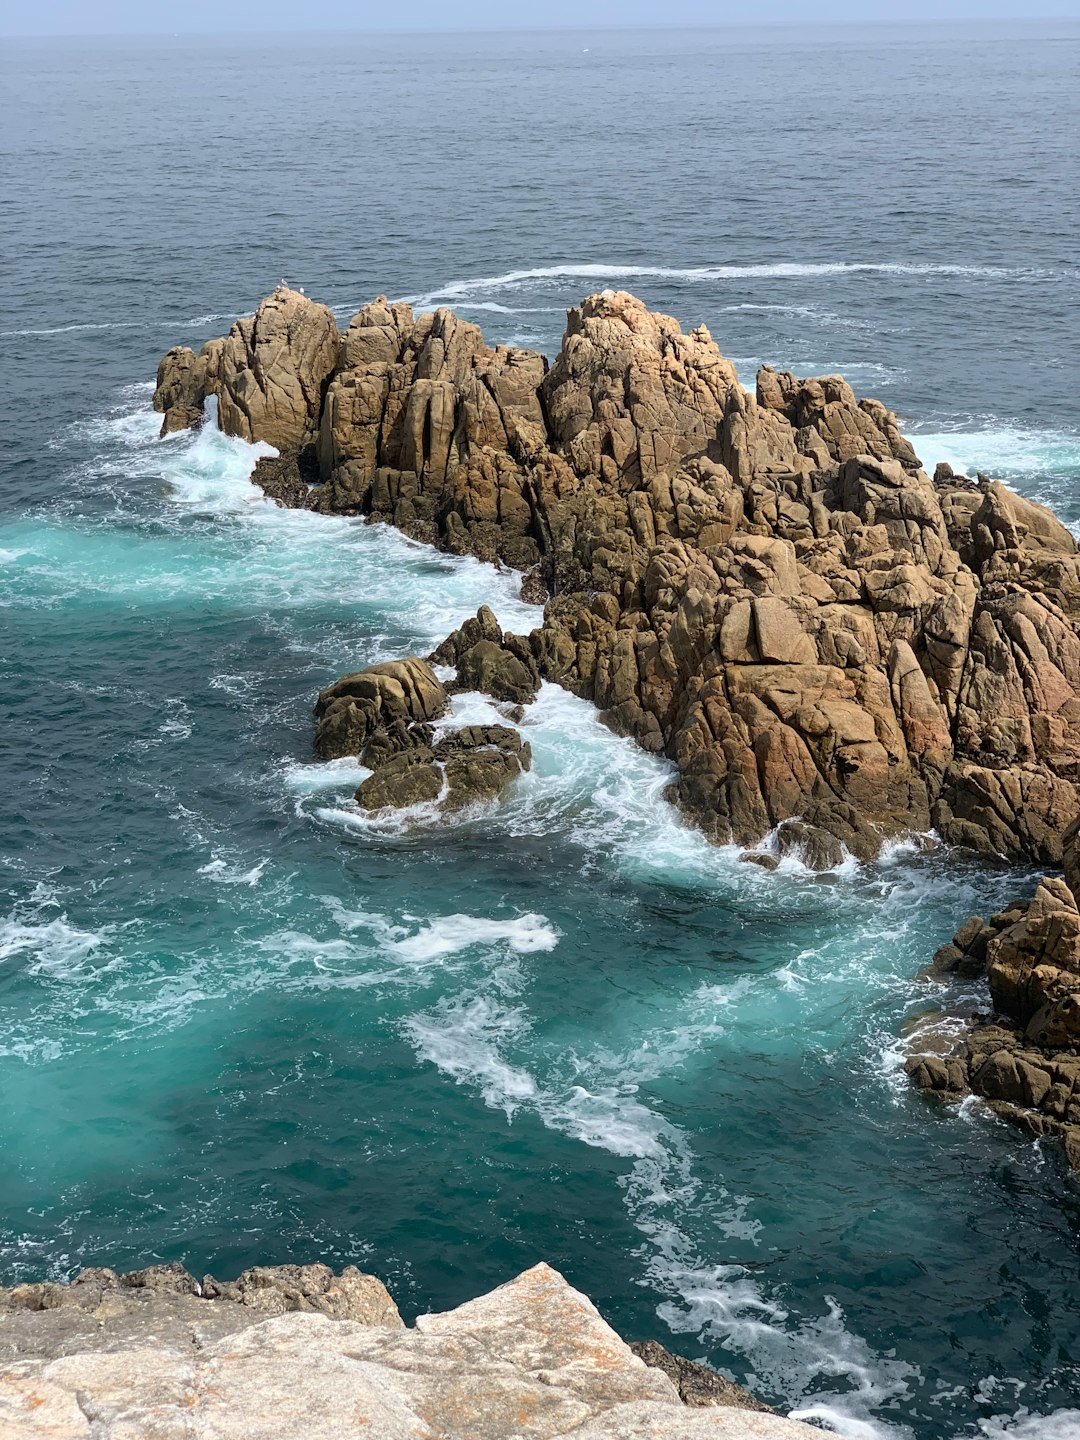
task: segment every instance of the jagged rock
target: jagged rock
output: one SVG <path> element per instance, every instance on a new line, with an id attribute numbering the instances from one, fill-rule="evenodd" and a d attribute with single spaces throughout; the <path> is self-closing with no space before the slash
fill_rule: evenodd
<path id="1" fill-rule="evenodd" d="M 442 810 L 451 811 L 482 801 L 493 799 L 518 775 L 531 768 L 531 748 L 511 727 L 472 725 L 448 732 L 433 746 L 421 739 L 397 752 L 373 753 L 373 745 L 364 750 L 364 763 L 375 763 L 374 774 L 362 782 L 356 793 L 356 801 L 364 810 L 400 809 L 424 803 L 438 802 Z"/>
<path id="2" fill-rule="evenodd" d="M 336 323 L 329 309 L 282 285 L 260 304 L 254 316 L 238 320 L 207 362 L 213 371 L 213 388 L 218 397 L 219 424 L 225 433 L 249 440 L 260 440 L 284 450 L 313 441 L 318 431 L 325 387 L 336 365 L 339 339 Z"/>
<path id="3" fill-rule="evenodd" d="M 710 837 L 752 846 L 785 823 L 831 839 L 803 848 L 824 866 L 842 849 L 872 859 L 887 838 L 933 830 L 946 842 L 987 854 L 1060 865 L 1062 830 L 1080 814 L 1080 555 L 1070 534 L 1049 512 L 990 481 L 969 482 L 941 466 L 929 480 L 891 412 L 834 376 L 805 379 L 764 367 L 749 395 L 703 326 L 689 333 L 624 292 L 593 295 L 569 311 L 562 347 L 552 365 L 531 352 L 487 346 L 479 330 L 445 310 L 419 316 L 383 297 L 359 310 L 341 338 L 311 301 L 280 291 L 199 356 L 172 350 L 162 363 L 156 402 L 176 423 L 215 392 L 222 424 L 235 429 L 257 373 L 281 372 L 293 451 L 317 430 L 318 487 L 286 455 L 268 476 L 279 500 L 391 521 L 410 536 L 527 570 L 537 598 L 549 593 L 542 624 L 530 637 L 504 636 L 494 617 L 466 625 L 436 656 L 458 670 L 456 683 L 523 704 L 546 678 L 595 703 L 610 726 L 678 766 L 677 800 Z M 322 754 L 355 753 L 376 729 L 341 706 L 319 726 Z M 239 432 L 280 445 L 277 410 L 246 402 Z"/>
<path id="4" fill-rule="evenodd" d="M 704 325 L 686 337 L 675 320 L 648 311 L 639 300 L 619 291 L 591 296 L 569 313 L 562 349 L 541 387 L 551 435 L 579 475 L 595 476 L 619 489 L 630 489 L 673 471 L 683 457 L 707 451 L 715 442 L 731 394 L 740 388 L 734 367 L 720 356 Z"/>
<path id="5" fill-rule="evenodd" d="M 298 509 L 317 508 L 321 498 L 321 492 L 312 488 L 318 485 L 320 478 L 313 445 L 308 444 L 300 449 L 287 449 L 277 456 L 263 456 L 257 460 L 250 480 L 281 507 Z"/>
<path id="6" fill-rule="evenodd" d="M 583 1440 L 705 1440 L 808 1440 L 819 1431 L 756 1409 L 689 1409 L 666 1374 L 638 1359 L 581 1294 L 550 1268 L 540 1264 L 497 1290 L 446 1313 L 419 1317 L 415 1329 L 405 1329 L 380 1283 L 351 1271 L 352 1285 L 367 1281 L 377 1304 L 364 1314 L 286 1312 L 264 1320 L 244 1302 L 156 1292 L 140 1307 L 139 1326 L 124 1325 L 113 1312 L 97 1313 L 74 1349 L 48 1329 L 51 1316 L 25 1313 L 0 1315 L 9 1354 L 0 1391 L 0 1430 L 6 1436 L 61 1440 L 281 1440 L 361 1433 L 383 1440 L 504 1440 L 510 1436 L 548 1440 L 571 1434 Z M 177 1306 L 238 1322 L 219 1333 L 176 1325 Z M 326 1289 L 314 1289 L 325 1300 L 341 1283 L 332 1277 Z M 296 1276 L 282 1282 L 289 1292 Z"/>
<path id="7" fill-rule="evenodd" d="M 469 726 L 447 735 L 435 749 L 436 759 L 443 762 L 447 789 L 446 808 L 455 809 L 496 797 L 516 776 L 531 769 L 531 747 L 510 727 L 494 726 Z"/>
<path id="8" fill-rule="evenodd" d="M 530 703 L 535 697 L 541 683 L 539 671 L 529 640 L 503 631 L 490 607 L 483 605 L 478 612 L 443 641 L 430 658 L 433 664 L 455 667 L 457 673 L 453 688 L 459 691 L 477 690 L 502 701 L 520 705 Z"/>
<path id="9" fill-rule="evenodd" d="M 369 777 L 362 782 L 355 794 L 356 803 L 364 810 L 371 811 L 408 808 L 420 804 L 438 801 L 442 795 L 444 782 L 442 769 L 435 763 L 433 752 L 427 746 L 417 746 L 388 759 Z"/>

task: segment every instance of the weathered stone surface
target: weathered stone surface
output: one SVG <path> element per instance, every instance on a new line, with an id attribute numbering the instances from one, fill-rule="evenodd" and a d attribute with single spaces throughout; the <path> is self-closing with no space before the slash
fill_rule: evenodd
<path id="1" fill-rule="evenodd" d="M 888 837 L 934 830 L 944 841 L 983 853 L 1060 865 L 1062 831 L 1080 812 L 1080 556 L 1069 532 L 1047 511 L 990 480 L 967 481 L 940 465 L 932 481 L 882 403 L 857 397 L 840 376 L 800 378 L 764 367 L 749 395 L 703 326 L 689 333 L 625 293 L 603 292 L 569 311 L 562 348 L 550 367 L 541 355 L 486 345 L 479 330 L 445 310 L 420 316 L 382 297 L 356 313 L 338 344 L 311 302 L 279 293 L 199 357 L 173 350 L 162 363 L 157 404 L 180 421 L 204 390 L 219 393 L 222 422 L 256 370 L 257 341 L 287 333 L 276 368 L 325 376 L 321 410 L 306 386 L 301 430 L 316 439 L 320 484 L 312 489 L 290 459 L 264 475 L 281 501 L 387 520 L 419 539 L 528 570 L 534 593 L 549 593 L 542 625 L 529 637 L 504 636 L 493 614 L 465 625 L 435 659 L 458 670 L 456 684 L 524 704 L 546 678 L 596 703 L 608 725 L 676 763 L 681 806 L 716 840 L 755 844 L 785 825 L 814 865 L 829 866 L 843 849 L 870 859 Z M 247 405 L 244 433 L 276 443 L 273 416 Z M 331 731 L 357 729 L 343 713 L 320 728 L 320 750 L 343 754 Z"/>
<path id="2" fill-rule="evenodd" d="M 283 285 L 261 303 L 254 316 L 236 320 L 228 335 L 206 357 L 211 389 L 218 395 L 218 421 L 225 433 L 249 440 L 261 440 L 284 451 L 314 440 L 319 428 L 324 389 L 336 365 L 339 340 L 337 326 L 328 308 Z"/>
<path id="3" fill-rule="evenodd" d="M 168 1285 L 126 1290 L 143 1296 L 139 1327 L 124 1326 L 99 1302 L 80 1348 L 67 1351 L 36 1333 L 50 1315 L 8 1307 L 9 1345 L 0 1378 L 0 1434 L 54 1440 L 294 1440 L 361 1433 L 384 1440 L 504 1440 L 572 1435 L 602 1440 L 633 1436 L 686 1440 L 708 1436 L 736 1440 L 801 1440 L 819 1432 L 754 1409 L 689 1410 L 666 1375 L 637 1358 L 587 1301 L 550 1267 L 539 1265 L 498 1290 L 447 1313 L 422 1317 L 407 1331 L 378 1282 L 350 1271 L 326 1281 L 319 1266 L 246 1272 L 230 1293 L 202 1299 L 183 1288 L 183 1272 L 173 1271 Z M 179 1306 L 240 1322 L 214 1336 L 170 1323 Z M 125 1286 L 105 1271 L 83 1285 L 117 1295 Z M 264 1319 L 263 1297 L 274 1294 L 287 1302 L 286 1312 Z M 85 1313 L 80 1303 L 64 1301 L 56 1309 Z"/>
<path id="4" fill-rule="evenodd" d="M 194 426 L 202 420 L 207 389 L 207 369 L 204 357 L 197 357 L 189 347 L 176 347 L 168 352 L 159 364 L 153 403 L 154 410 L 163 414 L 160 436 Z"/>

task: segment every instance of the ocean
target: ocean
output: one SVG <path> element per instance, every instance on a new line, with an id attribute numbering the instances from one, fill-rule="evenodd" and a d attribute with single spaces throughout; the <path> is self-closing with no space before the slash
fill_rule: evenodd
<path id="1" fill-rule="evenodd" d="M 663 799 L 670 768 L 604 729 L 589 706 L 548 685 L 523 720 L 535 768 L 488 810 L 408 832 L 350 808 L 356 764 L 316 762 L 311 707 L 320 686 L 371 661 L 426 651 L 484 602 L 513 630 L 538 623 L 512 575 L 425 548 L 384 527 L 274 508 L 247 482 L 254 450 L 209 428 L 159 441 L 149 398 L 160 353 L 222 333 L 284 277 L 347 316 L 376 293 L 454 307 L 495 341 L 557 351 L 566 308 L 594 289 L 625 287 L 689 327 L 703 321 L 749 383 L 759 363 L 845 377 L 898 411 L 923 460 L 1000 477 L 1079 527 L 1080 23 L 968 26 L 7 42 L 0 57 L 6 260 L 0 275 L 4 456 L 0 517 L 3 827 L 0 837 L 0 1283 L 174 1259 L 228 1278 L 252 1263 L 355 1263 L 383 1277 L 407 1316 L 460 1303 L 546 1258 L 623 1332 L 711 1362 L 770 1402 L 859 1440 L 1075 1440 L 1080 1434 L 1080 1195 L 1060 1156 L 968 1105 L 935 1111 L 902 1075 L 903 1029 L 927 1007 L 969 998 L 920 981 L 918 972 L 964 919 L 1024 892 L 1032 877 L 899 845 L 871 865 L 814 877 L 789 860 L 771 875 L 703 842 Z M 464 695 L 454 712 L 482 717 L 487 702 Z"/>

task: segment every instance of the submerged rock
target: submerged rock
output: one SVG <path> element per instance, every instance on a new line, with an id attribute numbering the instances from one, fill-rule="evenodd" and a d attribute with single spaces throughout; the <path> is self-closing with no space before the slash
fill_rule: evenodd
<path id="1" fill-rule="evenodd" d="M 338 342 L 330 313 L 291 292 L 278 292 L 199 356 L 173 350 L 163 359 L 155 401 L 170 429 L 198 415 L 202 392 L 219 394 L 219 422 L 232 432 L 299 450 L 315 433 L 319 486 L 299 485 L 299 459 L 265 472 L 276 499 L 389 521 L 416 538 L 526 570 L 530 596 L 548 598 L 542 624 L 528 637 L 504 636 L 490 612 L 451 638 L 458 685 L 524 704 L 546 678 L 595 703 L 610 727 L 676 763 L 678 802 L 712 839 L 755 845 L 779 826 L 803 826 L 796 845 L 811 865 L 829 869 L 845 852 L 870 859 L 890 837 L 935 831 L 945 842 L 988 854 L 1059 865 L 1062 831 L 1080 812 L 1080 556 L 1072 536 L 1049 512 L 988 479 L 973 483 L 940 466 L 931 481 L 889 410 L 832 375 L 806 379 L 764 367 L 750 395 L 703 326 L 689 333 L 624 292 L 593 295 L 571 310 L 555 362 L 528 351 L 486 345 L 479 329 L 444 309 L 420 316 L 381 297 L 356 313 Z M 319 729 L 322 753 L 356 753 L 358 726 L 341 713 Z"/>
<path id="2" fill-rule="evenodd" d="M 0 1430 L 4 1435 L 79 1440 L 294 1440 L 363 1433 L 375 1440 L 495 1440 L 572 1435 L 582 1440 L 807 1440 L 820 1432 L 770 1413 L 716 1375 L 718 1400 L 708 1399 L 710 1373 L 655 1348 L 663 1363 L 644 1363 L 604 1321 L 589 1300 L 543 1263 L 494 1291 L 444 1314 L 422 1316 L 407 1330 L 381 1283 L 349 1267 L 339 1278 L 320 1265 L 248 1271 L 233 1285 L 196 1280 L 173 1266 L 168 1284 L 139 1284 L 105 1271 L 83 1272 L 71 1286 L 27 1287 L 0 1293 L 0 1350 L 5 1356 L 0 1396 Z M 698 1373 L 691 1405 L 723 1407 L 689 1409 L 665 1371 L 672 1365 L 688 1384 L 682 1365 Z M 16 1293 L 48 1288 L 54 1304 L 45 1310 L 16 1303 Z"/>
<path id="3" fill-rule="evenodd" d="M 354 797 L 360 808 L 370 812 L 432 804 L 447 812 L 496 797 L 512 779 L 531 768 L 531 748 L 512 727 L 497 724 L 445 727 L 437 739 L 434 724 L 449 708 L 449 693 L 427 661 L 413 658 L 374 665 L 345 677 L 321 692 L 317 705 L 316 747 L 325 760 L 355 754 L 373 773 L 360 784 Z M 529 686 L 502 684 L 499 677 L 530 676 L 513 653 L 494 647 L 505 660 L 492 665 L 490 677 L 504 700 L 523 692 L 531 699 Z M 436 656 L 454 653 L 455 638 L 495 619 L 484 606 L 477 621 L 470 621 L 443 644 Z M 478 639 L 463 647 L 466 661 L 488 640 Z M 458 680 L 453 689 L 468 688 Z M 519 668 L 507 670 L 508 662 Z"/>

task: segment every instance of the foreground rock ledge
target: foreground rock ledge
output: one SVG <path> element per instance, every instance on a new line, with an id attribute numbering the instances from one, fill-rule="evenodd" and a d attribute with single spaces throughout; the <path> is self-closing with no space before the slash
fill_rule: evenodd
<path id="1" fill-rule="evenodd" d="M 284 286 L 202 351 L 172 350 L 162 359 L 154 401 L 166 433 L 198 422 L 211 394 L 224 431 L 279 447 L 279 458 L 260 462 L 253 477 L 282 503 L 389 521 L 420 540 L 527 570 L 530 597 L 552 597 L 524 646 L 537 673 L 596 703 L 608 725 L 676 763 L 676 799 L 711 838 L 753 846 L 771 834 L 821 870 L 850 853 L 869 860 L 889 837 L 934 829 L 945 842 L 993 855 L 1059 865 L 1062 829 L 1080 812 L 1076 783 L 1080 761 L 1080 560 L 1072 535 L 1047 511 L 991 481 L 968 482 L 941 465 L 931 480 L 885 405 L 856 395 L 838 375 L 807 379 L 763 368 L 750 395 L 703 325 L 689 333 L 624 292 L 592 295 L 571 311 L 558 357 L 485 344 L 480 330 L 444 309 L 424 316 L 381 298 L 362 308 L 340 334 L 329 309 Z"/>
<path id="2" fill-rule="evenodd" d="M 407 1330 L 381 1282 L 350 1267 L 337 1277 L 324 1265 L 247 1271 L 234 1285 L 197 1281 L 178 1267 L 159 1267 L 120 1278 L 108 1271 L 83 1271 L 71 1287 L 32 1285 L 0 1293 L 0 1434 L 68 1440 L 305 1440 L 363 1435 L 373 1440 L 504 1440 L 564 1436 L 588 1440 L 805 1440 L 822 1432 L 758 1409 L 732 1408 L 757 1403 L 710 1372 L 669 1355 L 658 1346 L 643 1347 L 663 1369 L 639 1359 L 580 1293 L 544 1263 L 494 1291 L 447 1313 L 422 1316 Z"/>

